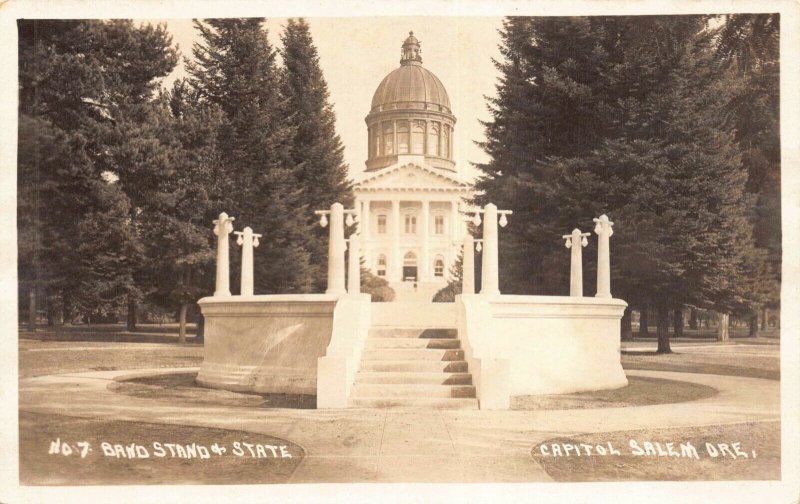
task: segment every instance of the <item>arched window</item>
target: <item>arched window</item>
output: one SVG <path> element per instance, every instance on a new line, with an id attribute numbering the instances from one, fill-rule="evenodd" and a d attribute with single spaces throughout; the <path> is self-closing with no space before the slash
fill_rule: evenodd
<path id="1" fill-rule="evenodd" d="M 377 216 L 377 226 L 378 234 L 386 234 L 387 222 L 387 216 L 382 214 Z"/>
<path id="2" fill-rule="evenodd" d="M 442 145 L 441 152 L 441 156 L 445 158 L 450 159 L 451 158 L 450 145 L 450 127 L 446 124 L 443 129 Z"/>
<path id="3" fill-rule="evenodd" d="M 404 256 L 404 260 L 403 265 L 406 267 L 413 267 L 417 266 L 417 259 L 415 254 L 414 253 L 409 251 Z"/>
<path id="4" fill-rule="evenodd" d="M 438 256 L 435 258 L 434 265 L 434 275 L 437 277 L 443 277 L 444 275 L 444 259 L 442 256 Z"/>
<path id="5" fill-rule="evenodd" d="M 434 220 L 434 232 L 436 235 L 440 235 L 444 234 L 444 216 L 442 215 L 435 215 Z"/>
<path id="6" fill-rule="evenodd" d="M 398 142 L 397 151 L 398 154 L 405 154 L 409 153 L 409 121 L 397 121 L 397 144 Z"/>
<path id="7" fill-rule="evenodd" d="M 377 275 L 381 277 L 385 277 L 386 275 L 386 268 L 387 260 L 385 255 L 381 253 L 378 257 L 377 264 Z"/>
<path id="8" fill-rule="evenodd" d="M 405 226 L 404 230 L 406 234 L 416 234 L 416 215 L 412 214 L 405 214 Z"/>
<path id="9" fill-rule="evenodd" d="M 428 130 L 428 135 L 427 154 L 433 156 L 439 156 L 439 143 L 440 127 L 439 123 L 435 122 L 430 122 Z"/>
<path id="10" fill-rule="evenodd" d="M 383 134 L 383 148 L 382 155 L 389 155 L 393 154 L 394 140 L 393 142 L 394 137 L 393 126 L 391 122 L 382 122 Z"/>
<path id="11" fill-rule="evenodd" d="M 424 154 L 425 125 L 424 121 L 412 121 L 411 144 L 411 153 L 416 154 Z"/>

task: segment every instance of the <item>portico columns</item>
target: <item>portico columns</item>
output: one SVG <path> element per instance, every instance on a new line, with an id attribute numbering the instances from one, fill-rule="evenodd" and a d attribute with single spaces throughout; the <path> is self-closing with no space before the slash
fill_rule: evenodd
<path id="1" fill-rule="evenodd" d="M 458 200 L 451 200 L 451 219 L 450 232 L 451 238 L 454 242 L 459 240 L 459 221 L 460 223 L 459 215 Z"/>
<path id="2" fill-rule="evenodd" d="M 392 260 L 389 278 L 392 281 L 398 281 L 402 279 L 402 265 L 400 259 L 400 201 L 395 199 L 396 200 L 392 200 Z"/>
<path id="3" fill-rule="evenodd" d="M 362 202 L 362 212 L 359 221 L 359 232 L 361 240 L 362 254 L 364 257 L 367 267 L 370 268 L 371 262 L 371 256 L 370 258 L 368 243 L 370 238 L 371 226 L 370 207 L 371 201 L 365 198 Z"/>
<path id="4" fill-rule="evenodd" d="M 430 280 L 430 269 L 429 238 L 430 204 L 428 200 L 422 200 L 422 224 L 421 228 L 422 236 L 422 266 L 420 270 L 419 281 L 426 282 Z"/>

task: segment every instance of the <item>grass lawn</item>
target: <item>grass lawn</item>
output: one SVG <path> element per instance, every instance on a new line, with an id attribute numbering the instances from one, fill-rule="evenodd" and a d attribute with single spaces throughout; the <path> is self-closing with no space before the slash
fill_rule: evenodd
<path id="1" fill-rule="evenodd" d="M 57 342 L 30 340 L 19 340 L 19 369 L 21 378 L 51 374 L 69 372 L 146 368 L 201 366 L 203 355 L 203 347 L 199 345 L 156 344 L 92 342 Z"/>
<path id="2" fill-rule="evenodd" d="M 301 447 L 286 440 L 266 435 L 229 430 L 170 425 L 82 419 L 65 416 L 20 412 L 20 482 L 24 485 L 112 485 L 135 484 L 256 484 L 287 482 L 305 455 Z M 125 445 L 136 443 L 146 450 L 147 458 L 120 458 L 106 455 L 102 447 L 102 442 Z M 209 458 L 201 458 L 199 454 L 191 458 L 181 457 L 181 451 L 176 448 L 174 457 L 165 443 L 205 446 Z M 58 440 L 69 443 L 70 448 L 51 455 L 51 442 Z M 274 446 L 276 451 L 263 447 L 252 454 L 244 443 Z M 215 444 L 225 448 L 225 453 L 217 454 L 210 449 Z M 153 443 L 160 443 L 165 456 L 157 456 L 161 453 Z M 280 446 L 292 457 L 285 458 Z M 84 443 L 88 443 L 90 451 L 83 451 Z M 144 456 L 142 449 L 133 452 Z M 240 456 L 234 443 L 239 443 Z"/>
<path id="3" fill-rule="evenodd" d="M 533 447 L 531 454 L 552 478 L 559 482 L 580 481 L 622 481 L 709 480 L 780 480 L 780 423 L 776 421 L 678 429 L 657 429 L 580 435 L 549 440 Z M 545 445 L 548 454 L 553 453 L 553 444 L 562 446 L 566 443 L 572 445 L 581 443 L 594 446 L 611 444 L 621 455 L 606 455 L 578 456 L 573 452 L 568 456 L 542 455 L 540 446 Z M 675 452 L 680 452 L 679 443 L 691 443 L 697 451 L 699 458 L 689 457 L 635 455 L 629 444 L 630 440 L 635 440 L 639 448 L 643 450 L 645 442 L 659 443 L 662 451 L 667 452 L 666 443 L 674 443 Z M 730 444 L 741 442 L 741 451 L 747 454 L 747 458 L 740 456 L 734 459 L 727 453 L 723 456 L 719 446 L 722 442 L 728 445 L 730 453 L 736 453 Z M 706 448 L 706 443 L 712 444 L 718 456 L 714 458 L 710 454 L 715 452 Z"/>
<path id="4" fill-rule="evenodd" d="M 612 390 L 590 391 L 570 394 L 548 395 L 514 396 L 511 400 L 511 409 L 518 410 L 550 410 L 637 406 L 683 402 L 701 399 L 710 397 L 717 393 L 716 389 L 707 386 L 678 381 L 643 377 L 628 377 L 629 383 L 626 387 Z"/>
<path id="5" fill-rule="evenodd" d="M 773 356 L 755 355 L 744 355 L 737 352 L 734 345 L 729 352 L 699 352 L 688 349 L 684 350 L 678 349 L 672 354 L 657 354 L 653 352 L 623 352 L 621 360 L 624 369 L 666 371 L 713 374 L 780 380 L 780 359 L 777 353 Z"/>

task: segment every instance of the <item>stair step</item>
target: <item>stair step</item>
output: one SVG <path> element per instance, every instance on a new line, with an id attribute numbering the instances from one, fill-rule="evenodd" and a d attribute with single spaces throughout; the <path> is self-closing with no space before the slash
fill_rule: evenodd
<path id="1" fill-rule="evenodd" d="M 477 399 L 471 398 L 435 398 L 399 397 L 395 398 L 371 397 L 350 398 L 350 406 L 358 408 L 417 408 L 440 409 L 465 410 L 478 410 L 478 405 Z"/>
<path id="2" fill-rule="evenodd" d="M 358 372 L 355 380 L 356 384 L 363 383 L 370 383 L 374 384 L 381 383 L 412 384 L 458 385 L 472 385 L 472 375 L 468 373 L 425 372 L 424 372 Z"/>
<path id="3" fill-rule="evenodd" d="M 460 349 L 460 340 L 455 338 L 426 339 L 422 338 L 403 338 L 393 337 L 389 338 L 379 337 L 371 337 L 366 340 L 366 349 L 400 348 L 413 349 Z"/>
<path id="4" fill-rule="evenodd" d="M 363 351 L 362 358 L 363 361 L 383 361 L 406 360 L 433 361 L 458 361 L 464 359 L 464 351 L 460 349 L 456 349 L 400 348 L 381 348 L 377 349 L 367 349 Z"/>
<path id="5" fill-rule="evenodd" d="M 462 360 L 446 361 L 438 360 L 362 360 L 360 372 L 445 372 L 462 373 L 467 372 L 468 366 L 467 362 Z"/>
<path id="6" fill-rule="evenodd" d="M 357 398 L 362 397 L 369 398 L 369 397 L 392 398 L 398 397 L 427 398 L 475 398 L 475 387 L 471 385 L 455 385 L 415 384 L 380 384 L 356 383 L 353 387 L 351 397 Z"/>
<path id="7" fill-rule="evenodd" d="M 416 328 L 410 327 L 406 328 L 402 327 L 374 327 L 369 330 L 369 338 L 418 338 L 428 339 L 449 338 L 457 338 L 457 329 L 453 328 Z"/>

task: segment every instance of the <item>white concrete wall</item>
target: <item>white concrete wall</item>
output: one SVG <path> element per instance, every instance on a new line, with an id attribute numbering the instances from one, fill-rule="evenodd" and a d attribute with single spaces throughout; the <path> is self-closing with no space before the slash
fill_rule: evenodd
<path id="1" fill-rule="evenodd" d="M 508 361 L 507 394 L 513 395 L 572 393 L 578 391 L 609 389 L 625 386 L 627 381 L 620 362 L 620 321 L 627 303 L 617 299 L 610 299 L 543 296 L 501 296 L 464 295 L 457 298 L 459 309 L 459 335 L 465 348 L 481 401 L 496 406 L 506 404 L 508 399 L 496 396 L 507 393 L 504 387 L 496 383 L 489 389 L 487 383 L 498 378 L 486 376 L 488 368 L 497 376 L 503 375 L 503 359 Z"/>
<path id="2" fill-rule="evenodd" d="M 449 328 L 456 328 L 456 306 L 452 303 L 434 303 L 429 301 L 407 301 L 383 303 L 373 303 L 372 308 L 372 326 L 397 327 Z"/>
<path id="3" fill-rule="evenodd" d="M 324 356 L 331 339 L 334 322 L 334 309 L 338 296 L 312 293 L 312 295 L 271 295 L 216 297 L 203 298 L 199 302 L 205 321 L 204 359 L 197 380 L 201 385 L 235 391 L 271 393 L 317 394 L 317 358 Z"/>
<path id="4" fill-rule="evenodd" d="M 317 395 L 317 407 L 321 409 L 330 408 L 346 408 L 368 334 L 371 323 L 371 296 L 367 294 L 345 296 L 339 299 L 335 307 L 331 340 L 323 357 L 318 358 Z"/>

